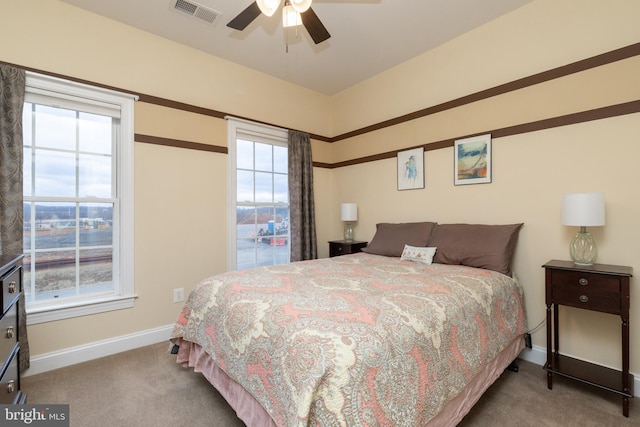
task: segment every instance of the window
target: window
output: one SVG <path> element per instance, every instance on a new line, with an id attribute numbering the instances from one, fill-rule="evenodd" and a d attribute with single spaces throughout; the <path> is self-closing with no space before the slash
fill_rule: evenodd
<path id="1" fill-rule="evenodd" d="M 28 73 L 23 117 L 24 147 L 23 183 L 24 205 L 24 269 L 23 284 L 30 324 L 129 307 L 133 305 L 133 96 L 54 78 Z"/>
<path id="2" fill-rule="evenodd" d="M 229 213 L 230 223 L 229 250 L 230 269 L 244 269 L 259 266 L 288 263 L 290 258 L 289 216 L 287 134 L 285 130 L 236 119 L 228 118 L 229 173 L 229 205 L 233 211 Z"/>

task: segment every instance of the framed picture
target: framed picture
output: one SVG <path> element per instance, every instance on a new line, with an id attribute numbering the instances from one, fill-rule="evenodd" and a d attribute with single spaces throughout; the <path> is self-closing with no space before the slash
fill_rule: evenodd
<path id="1" fill-rule="evenodd" d="M 491 135 L 487 134 L 458 140 L 454 143 L 455 162 L 454 183 L 456 185 L 490 183 L 492 167 L 491 160 Z"/>
<path id="2" fill-rule="evenodd" d="M 424 171 L 424 148 L 417 148 L 397 153 L 397 186 L 398 190 L 418 189 L 424 188 L 425 184 Z"/>

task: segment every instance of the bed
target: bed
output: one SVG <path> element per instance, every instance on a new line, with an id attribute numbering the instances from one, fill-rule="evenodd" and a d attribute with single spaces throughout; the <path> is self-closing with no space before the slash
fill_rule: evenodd
<path id="1" fill-rule="evenodd" d="M 176 362 L 202 372 L 248 426 L 419 426 L 456 425 L 485 391 L 523 349 L 526 326 L 522 287 L 509 271 L 520 224 L 497 226 L 458 224 L 412 223 L 408 224 L 379 224 L 374 238 L 363 253 L 220 274 L 201 281 L 190 294 L 176 322 L 170 341 L 179 347 Z"/>

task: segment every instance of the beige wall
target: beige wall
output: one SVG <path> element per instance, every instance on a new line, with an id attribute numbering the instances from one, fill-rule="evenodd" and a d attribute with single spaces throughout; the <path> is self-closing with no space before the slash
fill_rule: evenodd
<path id="1" fill-rule="evenodd" d="M 536 0 L 527 6 L 335 96 L 326 97 L 52 0 L 21 2 L 0 0 L 0 32 L 20 34 L 12 43 L 0 43 L 0 60 L 101 83 L 327 136 L 337 135 L 640 41 L 640 28 L 633 17 L 640 16 L 640 1 Z M 560 225 L 560 200 L 563 192 L 604 191 L 607 204 L 607 226 L 591 230 L 600 243 L 601 263 L 630 265 L 640 274 L 637 182 L 634 160 L 640 158 L 640 114 L 636 114 L 494 139 L 492 184 L 454 187 L 452 147 L 425 153 L 426 189 L 397 192 L 395 158 L 334 169 L 315 168 L 315 176 L 320 256 L 328 256 L 327 240 L 341 237 L 338 207 L 341 202 L 358 202 L 359 210 L 356 238 L 370 240 L 379 221 L 435 220 L 441 222 L 523 223 L 514 268 L 525 288 L 529 322 L 533 326 L 545 316 L 542 264 L 551 258 L 567 259 L 567 244 L 574 230 Z M 181 306 L 172 302 L 172 288 L 183 287 L 189 292 L 197 280 L 226 269 L 226 155 L 138 143 L 135 148 L 136 210 L 136 290 L 139 296 L 135 308 L 28 327 L 33 356 L 172 324 Z M 633 58 L 332 144 L 313 141 L 314 161 L 332 163 L 603 106 L 640 99 L 640 59 Z M 612 316 L 562 309 L 563 351 L 610 366 L 619 367 L 619 321 Z M 135 133 L 226 146 L 226 124 L 223 120 L 137 102 Z M 632 282 L 632 371 L 640 374 L 640 292 L 634 292 L 635 278 Z M 294 97 L 300 108 L 285 117 L 278 113 Z M 534 345 L 544 346 L 545 331 L 534 334 Z M 189 79 L 174 78 L 188 72 Z"/>
<path id="2" fill-rule="evenodd" d="M 322 95 L 89 13 L 56 0 L 38 0 L 23 2 L 0 1 L 0 32 L 6 41 L 0 44 L 0 61 L 60 74 L 267 122 L 280 126 L 302 129 L 315 134 L 329 134 L 331 118 L 330 99 Z M 135 143 L 135 286 L 138 297 L 132 309 L 29 326 L 31 356 L 35 356 L 173 324 L 182 305 L 173 303 L 173 288 L 184 287 L 188 293 L 199 279 L 224 271 L 227 265 L 226 201 L 227 156 L 222 154 Z M 135 106 L 135 133 L 220 146 L 227 146 L 226 120 L 139 102 Z M 332 195 L 330 170 L 318 171 L 319 199 L 327 206 Z M 294 111 L 286 107 L 290 99 L 295 99 L 297 107 Z M 317 151 L 328 162 L 328 156 L 321 146 Z M 6 42 L 8 34 L 17 34 L 10 43 Z M 327 228 L 326 219 L 318 222 Z"/>
<path id="3" fill-rule="evenodd" d="M 639 3 L 633 0 L 617 0 L 610 2 L 599 0 L 536 0 L 492 22 L 347 90 L 333 97 L 334 131 L 336 135 L 454 99 L 638 42 L 640 30 L 637 21 Z"/>
<path id="4" fill-rule="evenodd" d="M 513 267 L 524 286 L 530 327 L 538 324 L 545 316 L 543 264 L 551 259 L 568 259 L 568 243 L 577 228 L 561 226 L 561 198 L 563 193 L 599 191 L 605 192 L 607 225 L 590 230 L 599 243 L 599 262 L 631 266 L 640 275 L 640 226 L 636 223 L 640 209 L 634 160 L 640 156 L 640 113 L 494 139 L 492 184 L 455 187 L 453 183 L 453 148 L 425 152 L 426 186 L 423 190 L 396 191 L 396 158 L 335 169 L 336 204 L 342 201 L 358 202 L 359 213 L 355 237 L 367 241 L 374 235 L 376 222 L 426 220 L 449 222 L 509 223 L 524 222 Z M 334 96 L 334 130 L 340 134 L 639 42 L 640 30 L 635 17 L 640 16 L 640 3 L 632 0 L 611 2 L 538 0 L 508 15 L 354 87 Z M 519 90 L 335 143 L 334 158 L 337 162 L 521 124 L 640 99 L 640 58 L 635 57 Z M 562 351 L 580 358 L 620 368 L 620 319 L 612 316 L 562 307 L 561 312 Z M 640 374 L 640 293 L 635 289 L 636 279 L 632 279 L 631 304 L 631 371 Z M 545 347 L 545 328 L 533 335 L 533 345 Z"/>

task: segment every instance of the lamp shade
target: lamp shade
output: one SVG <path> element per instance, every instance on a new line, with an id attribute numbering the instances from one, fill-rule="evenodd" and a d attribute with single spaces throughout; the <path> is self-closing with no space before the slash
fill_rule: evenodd
<path id="1" fill-rule="evenodd" d="M 290 3 L 293 7 L 298 13 L 303 13 L 307 11 L 310 7 L 312 2 L 312 0 L 290 0 Z"/>
<path id="2" fill-rule="evenodd" d="M 591 226 L 601 226 L 605 225 L 605 213 L 604 194 L 599 192 L 593 193 L 586 193 L 564 194 L 562 205 L 562 224 L 569 226 L 578 226 L 582 227 Z"/>
<path id="3" fill-rule="evenodd" d="M 283 27 L 286 28 L 302 25 L 302 21 L 301 18 L 300 13 L 295 10 L 291 5 L 286 5 L 283 9 Z"/>
<path id="4" fill-rule="evenodd" d="M 357 204 L 355 203 L 342 203 L 341 206 L 341 220 L 344 221 L 356 221 L 357 219 Z"/>
<path id="5" fill-rule="evenodd" d="M 280 5 L 281 0 L 255 0 L 261 12 L 265 15 L 269 17 L 273 16 L 273 15 Z"/>

